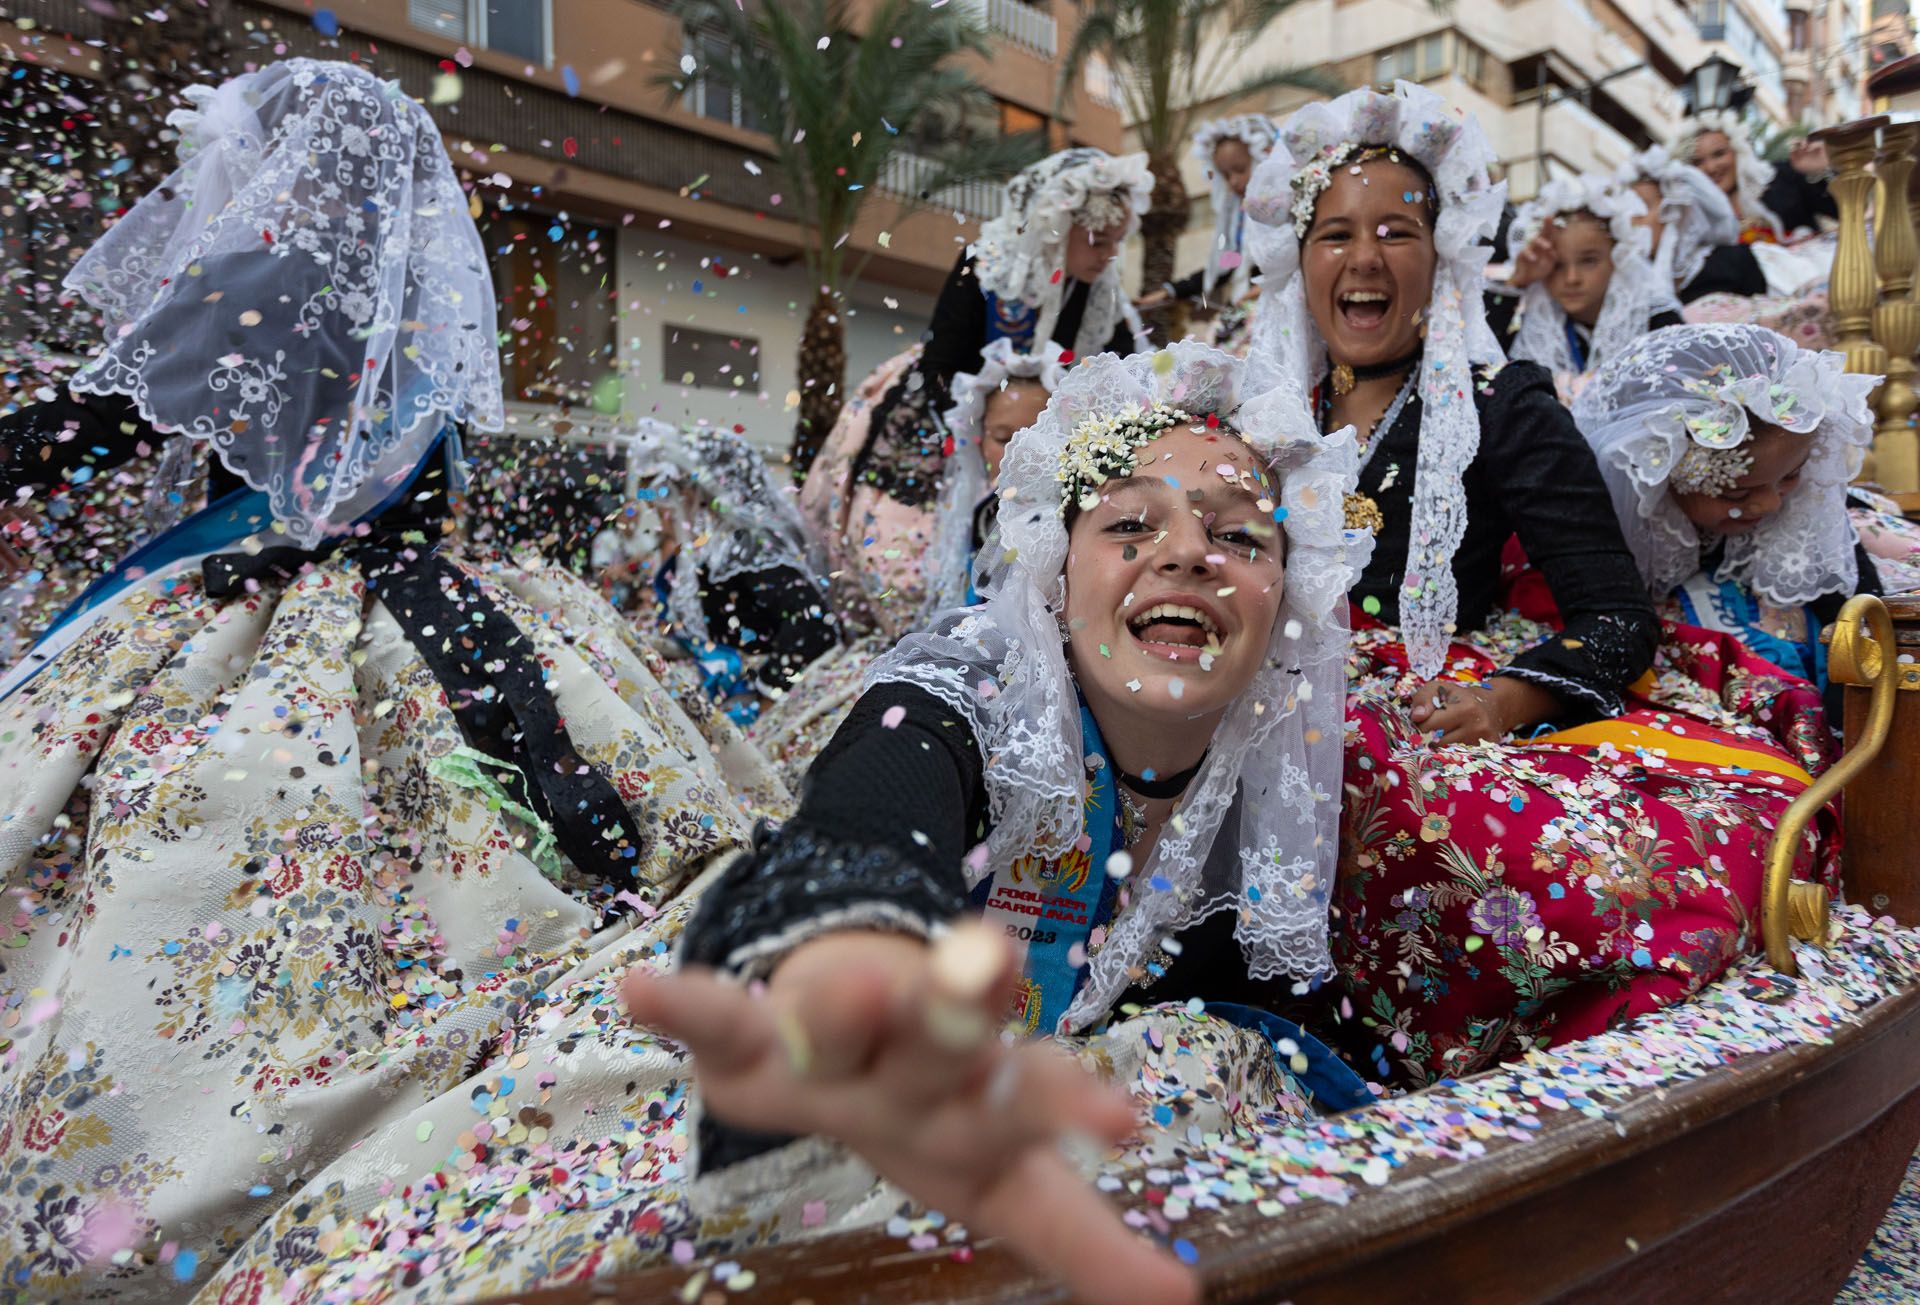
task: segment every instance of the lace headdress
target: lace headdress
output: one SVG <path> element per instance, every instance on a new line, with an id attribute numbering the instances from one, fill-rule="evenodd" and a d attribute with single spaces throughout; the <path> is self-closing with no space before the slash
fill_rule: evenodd
<path id="1" fill-rule="evenodd" d="M 1032 380 L 1052 394 L 1065 374 L 1067 350 L 1050 341 L 1030 353 L 1020 351 L 1013 340 L 1003 337 L 987 345 L 979 372 L 955 374 L 949 389 L 954 403 L 943 416 L 954 446 L 946 464 L 947 477 L 936 512 L 931 550 L 924 567 L 929 616 L 966 604 L 972 570 L 975 513 L 989 491 L 983 448 L 983 428 L 988 401 L 1011 380 Z"/>
<path id="2" fill-rule="evenodd" d="M 1716 132 L 1727 137 L 1736 156 L 1736 194 L 1739 212 L 1735 221 L 1761 219 L 1782 239 L 1790 235 L 1777 214 L 1763 203 L 1763 197 L 1775 174 L 1775 165 L 1761 158 L 1754 149 L 1748 128 L 1735 111 L 1715 109 L 1702 111 L 1692 116 L 1671 147 L 1674 157 L 1695 164 L 1699 139 L 1703 133 Z"/>
<path id="3" fill-rule="evenodd" d="M 794 490 L 779 485 L 761 453 L 740 434 L 706 424 L 684 429 L 656 419 L 642 419 L 628 453 L 629 494 L 667 491 L 654 506 L 672 521 L 680 550 L 667 605 L 669 618 L 696 643 L 725 642 L 725 631 L 709 631 L 700 596 L 702 589 L 741 575 L 787 567 L 817 579 L 823 568 L 802 522 Z"/>
<path id="4" fill-rule="evenodd" d="M 1232 305 L 1248 293 L 1253 264 L 1244 256 L 1242 227 L 1245 220 L 1241 201 L 1214 166 L 1214 152 L 1222 142 L 1239 141 L 1248 151 L 1252 164 L 1256 166 L 1271 152 L 1276 133 L 1275 121 L 1263 114 L 1245 114 L 1208 121 L 1195 133 L 1193 151 L 1209 178 L 1215 222 L 1203 284 L 1209 294 L 1224 275 L 1227 281 L 1222 301 Z"/>
<path id="5" fill-rule="evenodd" d="M 1752 324 L 1699 324 L 1670 327 L 1650 334 L 1602 368 L 1574 402 L 1573 415 L 1597 456 L 1629 544 L 1655 598 L 1664 597 L 1699 570 L 1702 552 L 1712 543 L 1683 515 L 1670 490 L 1723 493 L 1751 469 L 1752 421 L 1769 423 L 1813 442 L 1800 481 L 1777 512 L 1748 533 L 1728 535 L 1717 578 L 1742 581 L 1768 602 L 1784 606 L 1806 603 L 1826 594 L 1851 593 L 1857 581 L 1855 537 L 1845 502 L 1847 485 L 1858 472 L 1874 432 L 1867 398 L 1880 377 L 1846 373 L 1841 353 L 1803 349 L 1782 335 Z"/>
<path id="6" fill-rule="evenodd" d="M 1125 219 L 1129 237 L 1147 210 L 1153 182 L 1144 152 L 1112 157 L 1098 148 L 1078 147 L 1055 153 L 1021 171 L 1008 184 L 1004 211 L 983 224 L 972 248 L 976 276 L 984 292 L 1033 307 L 1038 313 L 1032 340 L 1050 340 L 1071 282 L 1064 274 L 1067 243 L 1074 227 L 1099 232 Z M 1144 328 L 1122 284 L 1120 261 L 1113 261 L 1090 288 L 1076 341 L 1065 342 L 1082 355 L 1104 350 L 1123 319 L 1144 348 Z"/>
<path id="7" fill-rule="evenodd" d="M 1355 480 L 1352 430 L 1324 439 L 1298 420 L 1299 395 L 1278 393 L 1242 400 L 1242 364 L 1219 350 L 1185 341 L 1156 353 L 1100 356 L 1073 367 L 1039 420 L 1014 438 L 1001 471 L 996 523 L 976 566 L 984 604 L 943 614 L 927 631 L 910 635 L 871 666 L 866 683 L 908 682 L 932 693 L 968 720 L 983 759 L 993 825 L 985 859 L 966 868 L 974 884 L 1026 852 L 1062 856 L 1082 836 L 1085 770 L 1074 683 L 1059 632 L 1069 535 L 1061 505 L 1061 477 L 1081 427 L 1166 408 L 1218 416 L 1247 442 L 1267 470 L 1286 547 L 1284 595 L 1264 666 L 1220 721 L 1205 760 L 1147 863 L 1133 872 L 1103 944 L 1089 950 L 1088 977 L 1067 1013 L 1070 1028 L 1084 1028 L 1105 1014 L 1162 939 L 1215 912 L 1235 911 L 1237 937 L 1254 976 L 1313 976 L 1329 972 L 1327 903 L 1337 861 L 1347 590 L 1366 559 L 1372 537 L 1344 530 L 1343 497 Z"/>
<path id="8" fill-rule="evenodd" d="M 1737 243 L 1740 225 L 1725 194 L 1698 168 L 1672 156 L 1665 147 L 1655 145 L 1633 156 L 1616 172 L 1616 179 L 1623 187 L 1650 180 L 1659 186 L 1660 202 L 1657 216 L 1663 231 L 1653 254 L 1653 265 L 1679 290 L 1692 282 L 1715 247 Z"/>
<path id="9" fill-rule="evenodd" d="M 1635 221 L 1647 212 L 1641 197 L 1606 177 L 1586 175 L 1548 180 L 1537 197 L 1521 207 L 1512 225 L 1512 248 L 1522 249 L 1549 224 L 1586 212 L 1604 223 L 1612 240 L 1612 271 L 1599 315 L 1593 327 L 1586 370 L 1601 365 L 1646 332 L 1649 319 L 1654 313 L 1679 311 L 1670 278 L 1657 273 L 1650 259 L 1650 233 Z M 1567 336 L 1565 312 L 1554 302 L 1544 277 L 1522 290 L 1518 315 L 1518 331 L 1508 351 L 1511 358 L 1535 362 L 1560 375 L 1579 371 Z"/>
<path id="10" fill-rule="evenodd" d="M 1311 429 L 1305 397 L 1327 367 L 1326 349 L 1307 307 L 1301 269 L 1299 207 L 1310 215 L 1339 158 L 1350 158 L 1357 146 L 1391 146 L 1425 166 L 1438 193 L 1434 233 L 1437 261 L 1417 384 L 1422 411 L 1412 510 L 1411 542 L 1400 601 L 1403 635 L 1415 670 L 1424 677 L 1439 673 L 1454 626 L 1459 597 L 1451 561 L 1467 526 L 1463 477 L 1479 449 L 1479 419 L 1472 393 L 1472 365 L 1502 361 L 1504 356 L 1486 320 L 1482 289 L 1490 239 L 1502 214 L 1505 188 L 1488 180 L 1493 151 L 1477 122 L 1452 110 L 1437 94 L 1418 84 L 1397 82 L 1391 93 L 1357 89 L 1328 102 L 1305 105 L 1286 121 L 1271 156 L 1257 168 L 1247 193 L 1248 245 L 1269 290 L 1256 321 L 1246 384 L 1256 393 L 1287 386 L 1301 406 L 1300 420 Z"/>
<path id="11" fill-rule="evenodd" d="M 424 109 L 397 88 L 350 64 L 292 59 L 184 94 L 193 106 L 168 118 L 180 133 L 180 167 L 87 250 L 65 282 L 101 314 L 106 345 L 69 382 L 76 392 L 129 395 L 155 429 L 208 440 L 229 469 L 269 496 L 275 517 L 295 543 L 310 545 L 391 497 L 448 421 L 497 430 L 503 423 L 493 286 L 485 251 L 438 131 Z"/>

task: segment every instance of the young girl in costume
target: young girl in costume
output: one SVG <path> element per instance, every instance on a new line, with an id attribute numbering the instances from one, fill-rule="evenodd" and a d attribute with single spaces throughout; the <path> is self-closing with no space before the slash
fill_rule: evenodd
<path id="1" fill-rule="evenodd" d="M 1249 338 L 1254 295 L 1253 278 L 1258 272 L 1245 255 L 1245 219 L 1242 202 L 1252 172 L 1270 151 L 1275 131 L 1274 120 L 1262 114 L 1245 114 L 1208 121 L 1194 133 L 1193 153 L 1209 180 L 1214 226 L 1205 267 L 1136 302 L 1136 307 L 1147 312 L 1176 299 L 1217 315 L 1211 333 L 1214 344 L 1243 355 Z"/>
<path id="2" fill-rule="evenodd" d="M 1817 711 L 1777 713 L 1785 742 L 1736 712 L 1701 677 L 1659 664 L 1660 708 L 1633 692 L 1655 660 L 1661 632 L 1593 455 L 1538 364 L 1503 363 L 1482 311 L 1481 276 L 1502 196 L 1486 175 L 1493 154 L 1479 128 L 1422 87 L 1401 82 L 1390 94 L 1361 90 L 1296 112 L 1249 191 L 1253 251 L 1267 279 L 1248 383 L 1314 393 L 1319 429 L 1359 428 L 1362 468 L 1349 519 L 1377 529 L 1374 556 L 1356 586 L 1343 849 L 1333 953 L 1353 1014 L 1348 1044 L 1378 1073 L 1420 1083 L 1591 1032 L 1693 993 L 1756 944 L 1757 897 L 1770 823 L 1802 787 L 1825 745 Z M 1501 551 L 1516 534 L 1560 606 L 1559 629 L 1501 613 Z M 1682 851 L 1708 842 L 1718 849 L 1709 863 Z"/>
<path id="3" fill-rule="evenodd" d="M 1009 439 L 1037 418 L 1066 371 L 1073 353 L 1050 341 L 1030 351 L 1003 337 L 984 348 L 978 372 L 958 372 L 951 383 L 952 405 L 943 418 L 953 446 L 946 460 L 948 485 L 927 516 L 918 551 L 898 548 L 868 553 L 869 577 L 885 593 L 898 596 L 889 606 L 900 609 L 908 596 L 920 595 L 919 621 L 973 601 L 972 580 L 975 555 L 991 519 L 992 491 Z M 819 658 L 781 700 L 770 707 L 750 733 L 753 739 L 795 789 L 859 695 L 867 666 L 898 639 L 884 630 L 870 630 Z"/>
<path id="4" fill-rule="evenodd" d="M 979 370 L 986 346 L 1004 337 L 1026 352 L 1055 340 L 1074 356 L 1133 351 L 1145 344 L 1140 320 L 1122 286 L 1116 255 L 1146 210 L 1151 181 L 1144 155 L 1113 156 L 1083 146 L 1063 151 L 1029 167 L 1008 183 L 1005 210 L 987 223 L 956 265 L 938 300 L 923 344 L 881 365 L 850 399 L 807 476 L 800 504 L 835 576 L 835 601 L 853 636 L 875 629 L 897 639 L 925 613 L 926 590 L 901 574 L 901 560 L 921 557 L 934 537 L 932 517 L 945 492 L 953 443 L 944 421 L 955 375 Z"/>
<path id="5" fill-rule="evenodd" d="M 659 684 L 660 662 L 588 586 L 555 567 L 466 554 L 453 546 L 447 495 L 458 428 L 502 423 L 495 308 L 486 254 L 438 131 L 424 108 L 357 66 L 293 59 L 188 94 L 194 108 L 175 115 L 183 162 L 77 262 L 66 284 L 103 314 L 104 343 L 61 398 L 5 419 L 3 491 L 38 482 L 84 442 L 102 466 L 172 440 L 212 446 L 212 503 L 142 545 L 82 598 L 0 683 L 0 870 L 11 906 L 0 1005 L 20 1012 L 0 1057 L 0 1201 L 10 1213 L 0 1272 L 22 1298 L 185 1299 L 314 1172 L 436 1099 L 476 1122 L 467 1076 L 508 1059 L 533 995 L 562 979 L 750 837 L 741 802 L 767 807 L 780 787 L 744 743 L 717 752 Z"/>
<path id="6" fill-rule="evenodd" d="M 1511 359 L 1540 364 L 1563 380 L 1591 371 L 1649 330 L 1681 321 L 1670 277 L 1657 271 L 1651 259 L 1651 232 L 1639 222 L 1648 213 L 1638 194 L 1597 175 L 1550 180 L 1536 199 L 1520 207 L 1511 235 L 1521 248 L 1509 283 L 1519 296 L 1496 298 L 1490 306 L 1489 320 Z"/>
<path id="7" fill-rule="evenodd" d="M 1671 285 L 1683 304 L 1713 290 L 1728 288 L 1719 284 L 1715 266 L 1722 248 L 1737 246 L 1739 228 L 1726 195 L 1698 168 L 1674 158 L 1664 147 L 1656 145 L 1634 155 L 1614 173 L 1614 181 L 1639 197 L 1647 211 L 1634 221 L 1647 229 L 1651 240 L 1653 266 Z"/>
<path id="8" fill-rule="evenodd" d="M 1853 593 L 1882 591 L 1873 562 L 1858 541 L 1846 500 L 1874 432 L 1868 396 L 1879 378 L 1846 373 L 1841 354 L 1803 350 L 1776 333 L 1751 325 L 1687 325 L 1652 333 L 1602 368 L 1574 405 L 1574 417 L 1594 449 L 1631 549 L 1652 594 L 1678 621 L 1731 634 L 1764 659 L 1792 674 L 1825 688 L 1825 652 L 1819 635 Z"/>
<path id="9" fill-rule="evenodd" d="M 728 714 L 743 727 L 756 720 L 766 700 L 779 700 L 814 661 L 839 645 L 838 626 L 819 578 L 824 571 L 789 491 L 779 489 L 762 455 L 741 434 L 706 425 L 683 430 L 664 422 L 647 421 L 626 456 L 634 497 L 654 504 L 663 525 L 663 555 L 649 561 L 651 581 L 667 636 L 699 663 L 706 691 L 725 703 Z"/>

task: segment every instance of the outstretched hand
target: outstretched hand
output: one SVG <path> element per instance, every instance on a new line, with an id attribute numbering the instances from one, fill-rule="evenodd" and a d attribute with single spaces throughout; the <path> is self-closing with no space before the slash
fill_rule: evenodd
<path id="1" fill-rule="evenodd" d="M 997 1036 L 1018 975 L 1006 942 L 983 925 L 969 923 L 933 947 L 901 936 L 853 930 L 825 935 L 794 949 L 759 996 L 709 971 L 690 969 L 668 977 L 632 970 L 622 987 L 632 1018 L 686 1046 L 707 1110 L 718 1120 L 757 1131 L 822 1135 L 843 1142 L 914 1198 L 983 1234 L 1005 1239 L 1022 1257 L 1088 1302 L 1185 1305 L 1198 1297 L 1194 1275 L 1125 1227 L 1114 1208 L 1068 1163 L 1057 1143 L 1075 1133 L 1118 1144 L 1138 1128 L 1127 1095 L 1091 1077 L 1062 1051 L 1042 1044 L 1010 1045 Z"/>

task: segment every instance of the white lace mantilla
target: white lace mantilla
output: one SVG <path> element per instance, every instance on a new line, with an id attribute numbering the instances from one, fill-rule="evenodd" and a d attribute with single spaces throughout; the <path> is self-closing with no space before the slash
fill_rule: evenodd
<path id="1" fill-rule="evenodd" d="M 1669 491 L 1672 476 L 1692 449 L 1735 450 L 1751 440 L 1755 420 L 1813 441 L 1800 478 L 1779 510 L 1749 532 L 1724 536 L 1724 553 L 1716 578 L 1741 581 L 1768 603 L 1792 607 L 1832 593 L 1851 593 L 1857 582 L 1854 531 L 1845 501 L 1848 483 L 1857 475 L 1874 432 L 1867 398 L 1880 377 L 1847 373 L 1840 353 L 1808 350 L 1765 328 L 1741 323 L 1673 326 L 1649 335 L 1600 370 L 1572 405 L 1576 422 L 1594 449 L 1628 542 L 1655 598 L 1664 597 L 1699 571 L 1703 554 L 1715 542 L 1691 523 Z"/>

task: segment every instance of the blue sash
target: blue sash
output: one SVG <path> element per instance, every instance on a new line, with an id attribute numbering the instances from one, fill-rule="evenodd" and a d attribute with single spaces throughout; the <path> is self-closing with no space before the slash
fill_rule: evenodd
<path id="1" fill-rule="evenodd" d="M 983 292 L 988 311 L 987 343 L 1002 338 L 1012 339 L 1024 352 L 1031 346 L 1038 316 L 1037 310 L 1032 306 L 1016 300 L 1004 300 L 990 292 Z"/>
<path id="2" fill-rule="evenodd" d="M 1076 847 L 1057 860 L 1022 855 L 974 889 L 973 903 L 1024 952 L 1020 995 L 1016 1000 L 1013 1019 L 1029 1034 L 1054 1034 L 1086 975 L 1086 948 L 1093 929 L 1110 919 L 1117 896 L 1116 882 L 1105 870 L 1110 854 L 1120 846 L 1118 797 L 1114 772 L 1092 714 L 1082 702 L 1079 709 L 1086 755 L 1099 758 L 1084 813 L 1085 848 Z"/>

